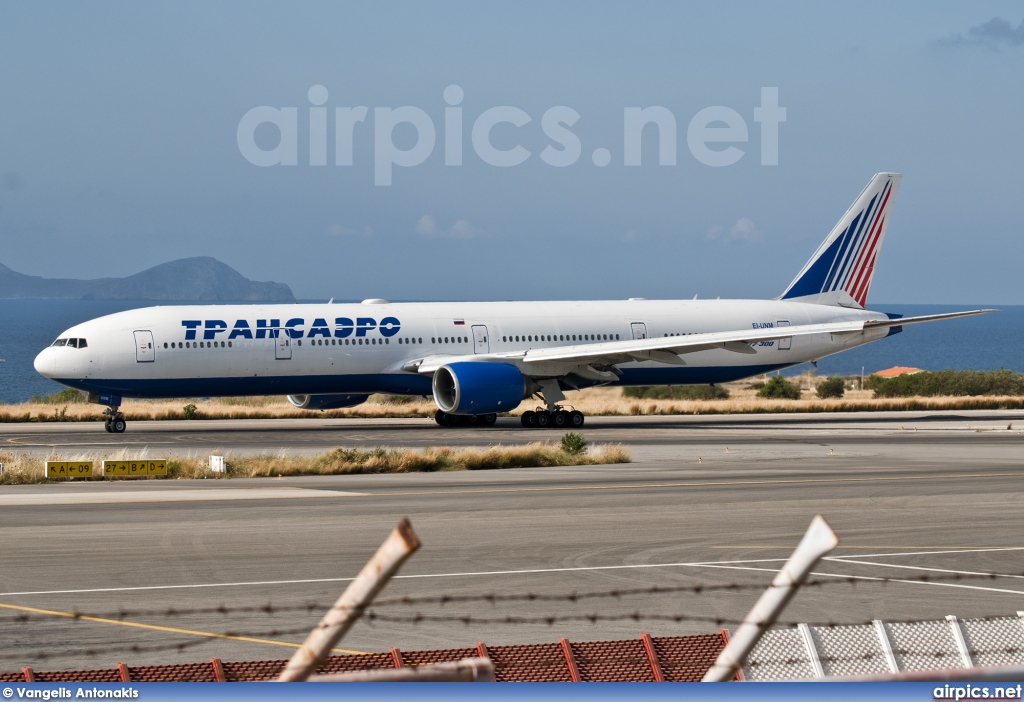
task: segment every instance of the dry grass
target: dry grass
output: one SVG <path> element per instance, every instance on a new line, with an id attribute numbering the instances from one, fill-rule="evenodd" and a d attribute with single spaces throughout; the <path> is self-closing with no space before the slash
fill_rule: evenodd
<path id="1" fill-rule="evenodd" d="M 421 450 L 377 448 L 367 449 L 337 448 L 316 456 L 292 456 L 284 453 L 249 456 L 226 456 L 227 474 L 210 472 L 207 456 L 192 455 L 168 457 L 168 478 L 188 479 L 207 478 L 212 479 L 293 476 L 429 472 L 628 463 L 631 459 L 628 451 L 620 445 L 603 445 L 594 447 L 582 454 L 570 455 L 554 443 L 536 442 L 519 446 L 495 446 L 480 448 L 431 447 Z M 4 468 L 0 484 L 24 484 L 50 482 L 44 475 L 44 458 L 21 455 L 0 455 Z M 50 456 L 48 460 L 93 460 L 97 469 L 101 460 L 123 460 L 165 457 L 156 455 L 141 455 L 123 450 L 115 454 L 101 455 Z M 122 480 L 126 478 L 106 478 L 110 480 Z"/>
<path id="2" fill-rule="evenodd" d="M 874 398 L 872 391 L 848 390 L 844 398 L 823 400 L 816 397 L 812 385 L 823 378 L 799 377 L 805 386 L 803 400 L 772 400 L 759 398 L 746 381 L 726 385 L 731 395 L 728 399 L 697 401 L 623 398 L 621 388 L 595 388 L 567 393 L 566 404 L 591 416 L 722 414 L 801 413 L 879 411 L 912 411 L 990 409 L 1024 409 L 1024 396 L 1009 396 Z M 347 418 L 416 418 L 433 417 L 436 407 L 431 398 L 375 395 L 366 402 L 355 407 L 321 412 L 296 409 L 282 396 L 145 401 L 127 400 L 121 408 L 130 421 L 147 420 L 185 420 L 183 407 L 191 403 L 197 406 L 196 419 Z M 0 406 L 0 422 L 96 421 L 100 420 L 100 407 L 88 404 L 26 404 Z M 511 415 L 515 416 L 539 404 L 528 399 Z"/>

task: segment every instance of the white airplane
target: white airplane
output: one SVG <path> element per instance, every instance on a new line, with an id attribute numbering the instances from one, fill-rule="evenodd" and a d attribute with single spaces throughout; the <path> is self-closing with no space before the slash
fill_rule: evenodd
<path id="1" fill-rule="evenodd" d="M 981 310 L 902 318 L 864 309 L 901 175 L 881 172 L 873 178 L 785 291 L 774 300 L 652 300 L 545 302 L 394 303 L 372 298 L 357 304 L 158 306 L 110 314 L 70 328 L 35 358 L 35 369 L 47 378 L 90 393 L 90 401 L 105 405 L 105 429 L 120 434 L 127 426 L 120 408 L 122 398 L 161 398 L 284 394 L 298 408 L 326 410 L 356 405 L 373 393 L 433 395 L 437 424 L 495 424 L 497 413 L 513 410 L 529 397 L 539 396 L 545 405 L 522 415 L 523 426 L 581 427 L 585 416 L 562 408 L 565 390 L 600 385 L 714 384 L 742 379 L 817 359 L 891 335 L 906 325 L 990 312 Z"/>

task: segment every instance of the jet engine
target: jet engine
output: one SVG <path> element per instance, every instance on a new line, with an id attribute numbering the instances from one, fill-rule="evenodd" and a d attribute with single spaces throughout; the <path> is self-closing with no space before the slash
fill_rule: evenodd
<path id="1" fill-rule="evenodd" d="M 329 410 L 355 406 L 365 401 L 370 396 L 365 394 L 324 394 L 320 395 L 291 395 L 287 396 L 288 401 L 294 406 L 301 409 L 316 410 Z"/>
<path id="2" fill-rule="evenodd" d="M 470 415 L 505 412 L 515 409 L 527 395 L 527 381 L 517 368 L 511 364 L 467 361 L 450 363 L 437 369 L 433 376 L 433 396 L 436 404 L 445 414 Z"/>

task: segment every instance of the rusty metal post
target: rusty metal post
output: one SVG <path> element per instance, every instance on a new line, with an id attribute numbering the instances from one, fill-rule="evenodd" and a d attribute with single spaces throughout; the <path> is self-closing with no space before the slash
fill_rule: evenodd
<path id="1" fill-rule="evenodd" d="M 278 682 L 295 682 L 307 680 L 326 659 L 330 652 L 403 564 L 421 545 L 408 520 L 404 518 L 391 533 L 368 562 L 295 653 L 277 679 Z"/>
<path id="2" fill-rule="evenodd" d="M 416 667 L 405 667 L 398 669 L 377 669 L 338 674 L 315 676 L 309 682 L 495 682 L 494 664 L 487 658 L 468 658 L 457 662 L 445 663 Z"/>
<path id="3" fill-rule="evenodd" d="M 742 666 L 747 656 L 767 629 L 771 626 L 795 594 L 810 572 L 820 559 L 838 545 L 839 539 L 822 517 L 818 515 L 812 521 L 810 526 L 796 549 L 748 614 L 719 655 L 715 663 L 703 678 L 701 682 L 724 682 L 733 679 Z"/>

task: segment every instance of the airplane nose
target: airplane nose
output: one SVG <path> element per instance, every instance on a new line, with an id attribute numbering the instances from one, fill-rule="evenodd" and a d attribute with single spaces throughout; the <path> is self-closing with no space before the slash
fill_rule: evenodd
<path id="1" fill-rule="evenodd" d="M 51 348 L 45 348 L 34 358 L 34 367 L 37 372 L 46 377 L 53 377 L 55 370 L 55 359 Z"/>

